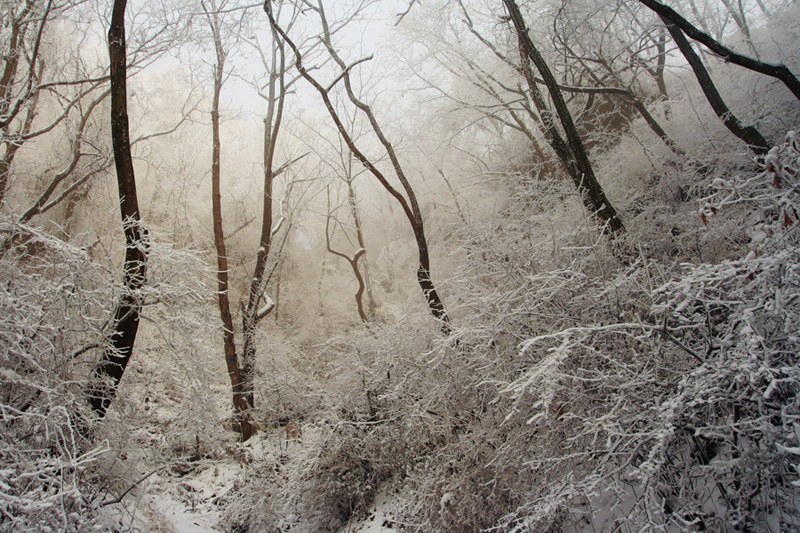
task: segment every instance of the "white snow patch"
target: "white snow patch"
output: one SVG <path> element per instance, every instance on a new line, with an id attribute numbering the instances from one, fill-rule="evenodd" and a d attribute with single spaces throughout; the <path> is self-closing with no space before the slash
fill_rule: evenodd
<path id="1" fill-rule="evenodd" d="M 213 526 L 219 521 L 219 513 L 214 511 L 204 512 L 198 509 L 194 511 L 184 503 L 176 500 L 170 494 L 165 493 L 151 496 L 148 506 L 156 513 L 161 516 L 174 532 L 179 533 L 219 533 L 220 530 Z"/>
<path id="2" fill-rule="evenodd" d="M 377 493 L 374 501 L 370 508 L 366 519 L 353 523 L 348 523 L 339 533 L 387 533 L 399 531 L 395 527 L 392 513 L 389 510 L 394 500 L 394 496 L 390 495 L 387 489 L 382 489 Z"/>
<path id="3" fill-rule="evenodd" d="M 242 469 L 239 464 L 232 461 L 210 465 L 206 468 L 176 479 L 163 479 L 154 475 L 153 488 L 137 507 L 144 508 L 141 516 L 148 524 L 150 530 L 167 531 L 177 533 L 217 533 L 222 530 L 217 527 L 220 521 L 223 509 L 219 505 L 220 500 L 233 486 L 235 479 Z"/>

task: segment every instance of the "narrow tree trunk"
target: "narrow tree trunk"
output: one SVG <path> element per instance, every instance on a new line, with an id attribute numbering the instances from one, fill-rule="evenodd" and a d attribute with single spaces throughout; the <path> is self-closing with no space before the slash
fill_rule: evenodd
<path id="1" fill-rule="evenodd" d="M 739 1 L 738 10 L 733 6 L 729 0 L 721 0 L 724 5 L 747 42 L 748 45 L 754 55 L 758 56 L 757 51 L 753 43 L 748 23 L 747 24 L 746 16 Z"/>
<path id="2" fill-rule="evenodd" d="M 250 411 L 252 405 L 248 398 L 253 392 L 247 388 L 237 356 L 233 322 L 229 299 L 228 262 L 223 229 L 221 199 L 221 156 L 219 116 L 219 102 L 223 79 L 225 55 L 222 47 L 217 14 L 208 14 L 214 38 L 217 61 L 215 65 L 212 110 L 212 209 L 214 240 L 217 255 L 218 303 L 223 329 L 224 352 L 227 368 L 231 382 L 234 414 L 234 427 L 241 432 L 242 441 L 247 441 L 254 433 Z"/>
<path id="3" fill-rule="evenodd" d="M 544 59 L 534 45 L 528 34 L 524 20 L 518 7 L 514 0 L 503 0 L 507 8 L 520 42 L 520 46 L 525 55 L 537 68 L 547 88 L 567 138 L 568 150 L 563 146 L 563 142 L 554 127 L 546 124 L 544 128 L 551 130 L 551 137 L 555 143 L 554 148 L 564 162 L 587 208 L 603 223 L 605 232 L 611 235 L 621 234 L 626 229 L 596 178 L 589 159 L 557 82 Z M 541 117 L 545 122 L 545 115 Z M 529 85 L 533 85 L 529 80 Z"/>
<path id="4" fill-rule="evenodd" d="M 668 100 L 669 97 L 664 76 L 667 52 L 666 51 L 666 44 L 667 38 L 663 27 L 660 32 L 656 47 L 658 55 L 657 64 L 655 71 L 655 78 L 661 99 Z"/>
<path id="5" fill-rule="evenodd" d="M 355 276 L 358 284 L 358 288 L 355 297 L 358 312 L 362 322 L 367 323 L 369 320 L 363 305 L 363 296 L 365 288 L 365 281 L 359 268 L 358 262 L 361 257 L 366 254 L 366 250 L 361 247 L 356 253 L 352 261 L 350 261 Z"/>
<path id="6" fill-rule="evenodd" d="M 366 248 L 355 190 L 353 183 L 354 178 L 352 170 L 352 154 L 348 155 L 348 175 L 347 180 L 348 194 L 348 200 L 356 232 L 356 236 L 359 247 L 366 252 Z M 367 257 L 362 262 L 363 277 L 359 281 L 365 287 L 357 295 L 357 300 L 360 302 L 362 293 L 366 292 L 367 300 L 367 311 L 362 313 L 362 318 L 365 322 L 369 316 L 374 316 L 375 307 L 375 303 L 372 290 Z M 357 278 L 361 275 L 360 271 L 356 273 Z M 363 309 L 363 305 L 359 303 L 359 307 Z"/>
<path id="7" fill-rule="evenodd" d="M 253 405 L 253 390 L 255 369 L 257 324 L 274 309 L 275 303 L 264 296 L 268 280 L 266 269 L 272 244 L 273 230 L 273 186 L 276 173 L 273 167 L 278 136 L 282 120 L 286 92 L 285 77 L 285 52 L 279 36 L 273 29 L 272 60 L 272 71 L 269 78 L 267 99 L 268 107 L 264 123 L 263 165 L 264 179 L 262 202 L 262 224 L 258 251 L 253 275 L 251 279 L 247 305 L 243 311 L 243 340 L 242 363 L 243 378 L 248 387 L 248 401 Z"/>
<path id="8" fill-rule="evenodd" d="M 120 207 L 126 243 L 124 270 L 124 292 L 115 310 L 112 330 L 100 361 L 93 371 L 88 393 L 90 405 L 100 418 L 104 417 L 132 354 L 140 320 L 141 302 L 137 293 L 145 283 L 147 251 L 146 234 L 141 226 L 134 171 L 131 154 L 127 108 L 126 81 L 127 72 L 124 20 L 126 0 L 115 0 L 108 35 L 110 62 L 111 96 L 111 131 L 120 202 Z"/>
<path id="9" fill-rule="evenodd" d="M 656 83 L 659 93 L 659 100 L 664 103 L 664 110 L 665 118 L 669 118 L 670 114 L 669 97 L 665 80 L 666 50 L 667 33 L 665 28 L 659 28 L 659 35 L 657 39 L 653 40 L 656 48 L 657 57 L 656 62 L 656 67 L 647 69 L 648 73 L 652 76 Z"/>
<path id="10" fill-rule="evenodd" d="M 729 131 L 742 140 L 758 155 L 765 155 L 770 148 L 767 142 L 757 129 L 751 126 L 744 126 L 730 110 L 725 103 L 716 88 L 700 57 L 696 54 L 679 27 L 665 16 L 661 17 L 673 39 L 691 67 L 711 107 Z"/>

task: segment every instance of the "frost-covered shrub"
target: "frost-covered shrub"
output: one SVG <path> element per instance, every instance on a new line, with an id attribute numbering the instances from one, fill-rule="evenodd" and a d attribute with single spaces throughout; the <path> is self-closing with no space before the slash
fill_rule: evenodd
<path id="1" fill-rule="evenodd" d="M 671 256 L 638 254 L 622 262 L 602 241 L 586 242 L 583 232 L 560 234 L 545 246 L 535 224 L 518 215 L 469 226 L 465 277 L 452 283 L 466 296 L 460 312 L 459 344 L 436 344 L 430 352 L 403 356 L 417 364 L 393 369 L 392 403 L 400 418 L 424 427 L 431 446 L 411 460 L 398 487 L 395 514 L 408 530 L 576 531 L 620 528 L 624 531 L 750 529 L 758 532 L 797 529 L 800 392 L 799 366 L 800 294 L 798 230 L 800 150 L 792 133 L 761 162 L 762 171 L 743 179 L 729 171 L 696 186 L 708 196 L 696 202 L 695 222 L 718 244 L 737 231 L 740 237 L 710 263 L 691 253 L 694 263 L 674 264 Z"/>
<path id="2" fill-rule="evenodd" d="M 230 401 L 230 380 L 226 374 L 224 359 L 212 341 L 217 335 L 218 319 L 213 306 L 213 274 L 202 252 L 163 241 L 160 234 L 151 231 L 148 262 L 148 279 L 139 296 L 143 303 L 140 326 L 133 357 L 129 363 L 114 402 L 103 424 L 102 436 L 110 441 L 116 456 L 125 455 L 133 465 L 140 459 L 147 463 L 185 459 L 197 455 L 197 439 L 201 439 L 199 455 L 209 454 L 225 436 L 222 422 Z M 222 408 L 216 404 L 220 397 L 227 401 Z M 209 394 L 209 389 L 221 391 L 220 395 Z"/>
<path id="3" fill-rule="evenodd" d="M 87 374 L 85 358 L 102 340 L 103 310 L 108 295 L 101 281 L 105 273 L 93 266 L 87 250 L 66 243 L 31 227 L 19 226 L 4 216 L 0 220 L 0 238 L 7 249 L 0 259 L 0 531 L 51 530 L 75 530 L 92 523 L 94 490 L 86 481 L 87 469 L 104 449 L 87 442 L 78 428 L 87 427 L 87 409 L 81 388 Z"/>
<path id="4" fill-rule="evenodd" d="M 251 464 L 227 498 L 229 502 L 224 523 L 228 531 L 337 531 L 352 517 L 363 515 L 381 483 L 391 477 L 402 465 L 407 455 L 405 443 L 399 437 L 397 427 L 389 422 L 382 424 L 358 423 L 331 418 L 304 424 L 302 429 L 291 427 L 297 437 L 287 437 L 283 450 L 276 450 Z"/>
<path id="5" fill-rule="evenodd" d="M 784 531 L 799 527 L 797 454 L 800 449 L 800 359 L 800 276 L 797 225 L 799 152 L 796 135 L 790 132 L 785 143 L 765 157 L 764 170 L 751 178 L 716 179 L 713 194 L 702 203 L 701 214 L 710 226 L 729 215 L 744 222 L 751 246 L 740 258 L 685 266 L 681 272 L 652 291 L 654 304 L 639 320 L 575 327 L 527 340 L 521 356 L 533 358 L 531 366 L 502 390 L 514 401 L 505 423 L 527 428 L 524 465 L 535 482 L 524 494 L 524 502 L 497 524 L 504 530 L 599 527 L 618 522 L 630 530 L 654 529 Z M 637 276 L 654 271 L 654 266 L 640 265 Z"/>
<path id="6" fill-rule="evenodd" d="M 741 203 L 751 250 L 743 257 L 712 265 L 702 264 L 687 268 L 682 276 L 658 289 L 659 301 L 653 310 L 662 316 L 684 351 L 695 355 L 700 364 L 680 380 L 676 393 L 661 404 L 659 443 L 639 468 L 647 481 L 673 479 L 673 488 L 696 491 L 688 498 L 679 494 L 664 496 L 677 515 L 692 515 L 701 524 L 706 516 L 713 522 L 751 530 L 776 531 L 797 528 L 800 524 L 798 478 L 795 460 L 800 439 L 800 275 L 800 238 L 797 227 L 800 199 L 800 146 L 796 132 L 790 132 L 781 146 L 772 149 L 763 162 L 764 171 L 752 177 L 714 181 L 714 191 L 702 208 L 704 218 L 715 212 L 721 217 Z M 693 450 L 694 462 L 680 466 L 670 459 L 684 455 Z"/>
<path id="7" fill-rule="evenodd" d="M 423 314 L 419 321 L 412 320 L 393 326 L 385 326 L 335 339 L 319 348 L 320 360 L 316 370 L 326 382 L 325 393 L 307 387 L 308 409 L 281 429 L 266 428 L 263 438 L 272 443 L 272 452 L 253 462 L 232 495 L 226 511 L 225 526 L 229 531 L 261 531 L 275 529 L 297 531 L 336 531 L 352 518 L 363 516 L 380 486 L 394 477 L 402 478 L 415 458 L 432 450 L 430 436 L 417 417 L 431 418 L 420 405 L 412 407 L 405 390 L 418 391 L 406 380 L 411 376 L 410 367 L 417 368 L 418 383 L 428 378 L 420 371 L 419 357 L 430 350 L 428 335 L 420 336 L 421 325 L 431 319 Z M 276 363 L 271 367 L 282 370 L 274 379 L 276 383 L 297 378 Z M 273 406 L 266 406 L 267 418 L 274 417 Z M 329 366 L 322 365 L 323 358 L 331 362 Z"/>
<path id="8" fill-rule="evenodd" d="M 105 348 L 111 316 L 120 288 L 102 263 L 106 258 L 95 258 L 97 243 L 83 247 L 68 243 L 31 226 L 20 225 L 5 216 L 0 218 L 0 369 L 0 531 L 72 531 L 100 527 L 124 527 L 126 518 L 104 511 L 143 474 L 137 468 L 128 466 L 142 455 L 142 447 L 129 445 L 137 439 L 136 416 L 129 417 L 132 397 L 127 389 L 138 381 L 127 376 L 104 422 L 100 424 L 84 399 L 87 381 L 99 354 Z M 192 405 L 191 391 L 199 392 L 195 378 L 186 370 L 199 349 L 192 339 L 204 326 L 201 314 L 191 312 L 208 296 L 197 273 L 204 268 L 202 257 L 197 253 L 151 239 L 149 280 L 137 297 L 144 304 L 143 321 L 154 326 L 163 342 L 172 349 L 172 360 L 159 356 L 157 370 L 148 374 L 144 387 L 166 374 L 181 380 L 184 406 Z M 191 417 L 195 427 L 206 421 L 198 415 L 201 403 L 196 401 L 198 411 Z M 145 350 L 137 349 L 131 368 L 135 369 Z M 147 335 L 140 334 L 138 348 L 147 343 Z M 182 420 L 187 427 L 189 415 Z"/>

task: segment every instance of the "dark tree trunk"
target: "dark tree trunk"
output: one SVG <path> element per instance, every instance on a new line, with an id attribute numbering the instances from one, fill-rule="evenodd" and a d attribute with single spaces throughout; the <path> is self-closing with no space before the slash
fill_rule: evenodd
<path id="1" fill-rule="evenodd" d="M 661 16 L 671 36 L 691 67 L 711 107 L 729 131 L 746 143 L 757 155 L 765 155 L 770 148 L 767 142 L 757 129 L 751 126 L 744 126 L 730 110 L 722 99 L 701 59 L 693 49 L 680 28 L 665 16 Z"/>
<path id="2" fill-rule="evenodd" d="M 529 37 L 525 23 L 518 6 L 514 0 L 503 0 L 507 8 L 520 42 L 520 46 L 524 56 L 536 66 L 547 88 L 567 138 L 567 147 L 558 134 L 551 117 L 548 125 L 544 113 L 542 117 L 546 130 L 550 130 L 553 147 L 562 159 L 586 206 L 603 224 L 605 233 L 615 235 L 624 232 L 625 228 L 615 209 L 607 198 L 595 175 L 589 159 L 557 82 L 545 61 Z M 531 88 L 532 92 L 538 92 L 538 89 Z M 529 80 L 529 86 L 536 85 Z"/>
<path id="3" fill-rule="evenodd" d="M 139 325 L 141 305 L 137 292 L 144 285 L 146 277 L 147 237 L 141 225 L 130 145 L 126 89 L 126 54 L 124 20 L 126 0 L 115 0 L 108 35 L 110 59 L 111 101 L 111 131 L 119 193 L 121 214 L 126 242 L 126 250 L 124 268 L 124 291 L 114 313 L 113 329 L 100 361 L 93 371 L 89 391 L 89 403 L 100 418 L 104 417 L 131 356 Z"/>

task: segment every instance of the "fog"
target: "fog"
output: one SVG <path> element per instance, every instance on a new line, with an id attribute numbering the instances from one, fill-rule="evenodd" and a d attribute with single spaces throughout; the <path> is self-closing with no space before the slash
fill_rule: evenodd
<path id="1" fill-rule="evenodd" d="M 0 13 L 0 460 L 0 531 L 786 531 L 798 528 L 800 429 L 798 222 L 800 19 L 795 2 L 780 0 L 723 1 L 465 0 L 220 1 L 138 0 L 131 2 L 13 0 Z"/>

